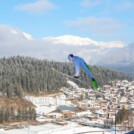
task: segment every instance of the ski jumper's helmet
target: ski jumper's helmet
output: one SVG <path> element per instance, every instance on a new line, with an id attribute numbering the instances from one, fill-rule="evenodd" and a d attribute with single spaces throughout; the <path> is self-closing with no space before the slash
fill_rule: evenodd
<path id="1" fill-rule="evenodd" d="M 68 57 L 69 60 L 72 61 L 74 56 L 73 54 L 69 54 Z"/>

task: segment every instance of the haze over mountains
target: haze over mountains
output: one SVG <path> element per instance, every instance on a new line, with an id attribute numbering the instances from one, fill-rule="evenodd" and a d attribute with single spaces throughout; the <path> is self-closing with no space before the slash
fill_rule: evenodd
<path id="1" fill-rule="evenodd" d="M 134 44 L 129 44 L 128 46 L 120 48 L 113 48 L 107 51 L 104 55 L 100 55 L 100 57 L 97 57 L 97 60 L 95 64 L 102 66 L 103 66 L 113 69 L 118 70 L 129 74 L 133 77 L 131 78 L 134 78 Z M 95 58 L 96 60 L 96 57 Z"/>
<path id="2" fill-rule="evenodd" d="M 130 72 L 133 70 L 134 62 L 134 44 L 130 44 L 128 45 L 120 41 L 114 41 L 108 42 L 96 41 L 87 37 L 80 37 L 72 35 L 64 35 L 56 37 L 52 36 L 49 37 L 45 37 L 41 39 L 37 39 L 19 29 L 10 27 L 5 25 L 0 25 L 0 57 L 6 57 L 19 55 L 24 56 L 29 56 L 38 58 L 51 60 L 58 61 L 68 61 L 67 57 L 69 53 L 83 57 L 89 64 L 96 65 L 111 67 L 111 66 L 117 69 L 125 70 L 125 68 L 129 70 Z"/>

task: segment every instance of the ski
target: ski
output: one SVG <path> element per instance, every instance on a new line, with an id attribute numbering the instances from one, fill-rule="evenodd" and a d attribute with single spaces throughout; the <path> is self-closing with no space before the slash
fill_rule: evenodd
<path id="1" fill-rule="evenodd" d="M 91 80 L 92 87 L 96 90 L 97 90 L 98 86 L 98 85 L 95 79 L 93 80 Z M 93 73 L 90 66 L 86 64 L 86 65 L 90 71 L 92 73 Z"/>
<path id="2" fill-rule="evenodd" d="M 67 74 L 65 74 L 61 72 L 56 69 L 51 67 L 53 70 L 62 75 L 66 77 L 71 78 L 82 83 L 87 85 L 87 83 L 79 79 L 74 78 L 74 77 Z"/>
<path id="3" fill-rule="evenodd" d="M 70 78 L 80 82 L 86 85 L 87 85 L 87 82 L 85 82 L 79 79 L 74 78 L 74 77 L 67 74 L 65 74 L 52 67 L 51 66 L 52 70 L 53 70 L 62 75 L 68 78 Z M 92 88 L 89 84 L 89 88 L 96 90 L 94 91 L 99 93 L 101 93 L 97 91 L 98 86 L 97 84 L 97 88 L 93 87 Z M 92 81 L 91 80 L 91 82 L 92 82 Z"/>

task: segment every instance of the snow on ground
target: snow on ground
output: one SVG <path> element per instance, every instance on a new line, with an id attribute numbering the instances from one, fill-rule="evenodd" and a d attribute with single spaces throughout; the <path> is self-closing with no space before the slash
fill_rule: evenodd
<path id="1" fill-rule="evenodd" d="M 81 88 L 77 85 L 77 84 L 72 81 L 69 81 L 68 79 L 67 83 L 71 85 L 73 87 L 73 91 L 74 90 L 78 92 L 87 91 L 89 89 Z"/>
<path id="2" fill-rule="evenodd" d="M 1 134 L 75 134 L 85 132 L 90 132 L 88 133 L 91 134 L 115 134 L 114 130 L 112 133 L 109 129 L 94 128 L 86 126 L 78 126 L 74 123 L 69 123 L 69 125 L 65 126 L 55 125 L 50 123 L 48 124 L 36 126 L 29 126 L 28 128 L 18 129 L 8 130 L 1 132 L 0 133 Z M 118 134 L 122 134 L 124 133 L 118 132 L 115 133 Z M 87 133 L 85 133 L 87 134 L 89 134 Z"/>
<path id="3" fill-rule="evenodd" d="M 74 88 L 79 89 L 78 85 L 77 84 L 73 82 L 68 80 L 67 83 L 74 87 Z"/>
<path id="4" fill-rule="evenodd" d="M 70 101 L 66 100 L 66 96 L 62 94 L 56 96 L 55 97 L 47 96 L 36 97 L 34 96 L 25 96 L 24 98 L 29 101 L 33 103 L 36 107 L 36 113 L 39 114 L 46 114 L 56 109 L 56 107 L 60 106 L 61 105 L 70 105 L 71 103 Z M 78 85 L 71 81 L 68 81 L 68 83 L 76 89 L 81 91 L 82 89 L 79 88 Z"/>
<path id="5" fill-rule="evenodd" d="M 26 99 L 31 102 L 36 106 L 36 113 L 39 114 L 46 114 L 56 109 L 56 107 L 60 106 L 61 105 L 70 105 L 71 103 L 70 101 L 64 100 L 66 99 L 65 96 L 61 95 L 62 96 L 50 97 L 39 97 L 29 96 L 25 96 L 25 100 Z"/>

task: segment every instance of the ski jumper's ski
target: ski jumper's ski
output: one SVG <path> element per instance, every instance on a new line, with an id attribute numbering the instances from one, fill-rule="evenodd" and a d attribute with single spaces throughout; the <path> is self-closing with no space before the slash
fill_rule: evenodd
<path id="1" fill-rule="evenodd" d="M 62 75 L 68 78 L 74 79 L 75 80 L 81 83 L 82 84 L 86 85 L 87 87 L 88 83 L 79 79 L 75 78 L 74 77 L 67 74 L 65 74 L 62 72 L 61 72 L 58 70 L 52 67 L 51 67 L 53 70 Z M 89 85 L 89 88 L 93 89 L 92 88 L 94 87 Z"/>
<path id="2" fill-rule="evenodd" d="M 98 85 L 95 79 L 93 80 L 91 80 L 92 87 L 96 90 L 98 87 Z M 86 64 L 91 73 L 93 73 L 90 66 Z"/>
<path id="3" fill-rule="evenodd" d="M 62 75 L 68 78 L 70 78 L 80 82 L 84 84 L 88 84 L 87 83 L 79 79 L 74 78 L 74 77 L 67 74 L 65 74 L 52 67 L 53 70 Z"/>
<path id="4" fill-rule="evenodd" d="M 53 70 L 62 75 L 68 78 L 71 78 L 77 81 L 79 81 L 79 82 L 84 84 L 87 85 L 87 83 L 86 82 L 79 79 L 74 78 L 74 77 L 67 74 L 65 74 L 62 72 L 61 72 L 56 69 L 52 67 L 51 67 Z M 93 85 L 89 87 L 92 88 L 96 90 L 97 90 L 98 86 L 97 82 L 95 81 L 97 80 L 93 81 L 91 79 L 91 85 Z M 92 72 L 89 66 L 87 64 L 88 69 Z"/>

